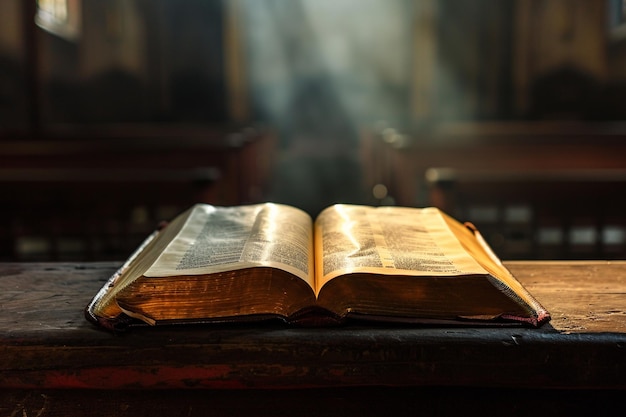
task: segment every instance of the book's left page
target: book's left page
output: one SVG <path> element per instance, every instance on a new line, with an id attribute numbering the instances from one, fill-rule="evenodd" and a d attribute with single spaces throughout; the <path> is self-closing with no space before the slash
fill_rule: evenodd
<path id="1" fill-rule="evenodd" d="M 312 220 L 308 214 L 291 206 L 268 203 L 231 207 L 217 207 L 199 203 L 174 219 L 122 267 L 118 274 L 105 285 L 88 308 L 91 321 L 108 322 L 113 325 L 125 315 L 152 324 L 169 321 L 185 321 L 214 320 L 246 316 L 281 316 L 285 317 L 313 303 L 313 285 Z"/>
<path id="2" fill-rule="evenodd" d="M 298 277 L 309 284 L 313 288 L 312 218 L 302 210 L 290 206 L 270 203 L 243 206 L 219 207 L 206 204 L 197 204 L 192 209 L 192 213 L 176 237 L 163 250 L 158 258 L 143 275 L 147 277 L 157 277 L 187 275 L 202 275 L 262 266 L 281 269 Z"/>

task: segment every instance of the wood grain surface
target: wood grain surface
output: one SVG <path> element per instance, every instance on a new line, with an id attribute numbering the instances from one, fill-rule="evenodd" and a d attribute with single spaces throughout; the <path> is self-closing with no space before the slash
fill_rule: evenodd
<path id="1" fill-rule="evenodd" d="M 522 328 L 430 327 L 375 325 L 353 325 L 331 328 L 297 328 L 278 323 L 235 325 L 208 325 L 152 327 L 138 327 L 121 334 L 112 334 L 95 327 L 84 319 L 83 309 L 118 265 L 114 263 L 34 263 L 0 264 L 0 387 L 19 388 L 104 388 L 109 389 L 186 388 L 300 388 L 344 386 L 473 386 L 625 389 L 626 383 L 626 262 L 509 262 L 508 267 L 552 314 L 552 321 L 540 329 Z"/>

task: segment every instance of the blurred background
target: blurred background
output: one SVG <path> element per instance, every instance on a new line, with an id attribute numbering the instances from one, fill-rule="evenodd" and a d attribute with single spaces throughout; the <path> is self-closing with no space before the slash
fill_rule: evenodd
<path id="1" fill-rule="evenodd" d="M 123 260 L 154 227 L 196 202 L 230 205 L 272 201 L 296 205 L 314 216 L 335 202 L 375 205 L 438 206 L 463 221 L 474 222 L 502 259 L 622 259 L 626 254 L 626 5 L 619 0 L 191 0 L 2 0 L 0 8 L 0 261 Z"/>

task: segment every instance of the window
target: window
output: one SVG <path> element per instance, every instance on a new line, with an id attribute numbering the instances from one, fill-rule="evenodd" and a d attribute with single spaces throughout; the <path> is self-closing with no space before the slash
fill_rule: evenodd
<path id="1" fill-rule="evenodd" d="M 71 41 L 76 40 L 80 34 L 80 0 L 37 0 L 37 12 L 35 20 L 37 25 L 43 29 L 51 33 Z"/>
<path id="2" fill-rule="evenodd" d="M 611 0 L 607 3 L 608 5 L 608 21 L 610 34 L 613 39 L 619 39 L 626 38 L 626 0 Z"/>

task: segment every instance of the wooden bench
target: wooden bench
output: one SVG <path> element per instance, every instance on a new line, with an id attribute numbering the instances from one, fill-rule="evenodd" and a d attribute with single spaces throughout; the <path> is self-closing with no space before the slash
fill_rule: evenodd
<path id="1" fill-rule="evenodd" d="M 626 169 L 626 123 L 546 122 L 531 122 L 468 122 L 431 124 L 406 128 L 383 126 L 363 130 L 361 137 L 361 157 L 366 188 L 371 189 L 380 184 L 385 186 L 388 197 L 397 204 L 407 206 L 428 204 L 428 189 L 425 179 L 425 171 L 433 167 L 448 167 L 459 170 L 492 170 L 525 172 L 540 171 L 615 170 Z"/>
<path id="2" fill-rule="evenodd" d="M 541 413 L 557 416 L 586 416 L 620 409 L 626 388 L 626 262 L 575 261 L 569 262 L 517 262 L 505 264 L 552 314 L 552 321 L 539 329 L 519 328 L 477 328 L 365 325 L 328 328 L 293 328 L 281 324 L 176 326 L 161 328 L 136 328 L 118 335 L 100 330 L 84 319 L 83 308 L 119 265 L 115 263 L 0 263 L 0 415 L 61 415 L 122 416 L 155 415 L 302 415 L 306 416 L 451 415 L 506 415 L 519 416 Z"/>
<path id="3" fill-rule="evenodd" d="M 200 128 L 158 128 L 153 127 L 137 127 L 69 128 L 53 130 L 35 138 L 11 136 L 0 141 L 0 214 L 3 220 L 0 226 L 0 260 L 101 260 L 124 259 L 160 221 L 168 220 L 197 201 L 221 205 L 235 205 L 262 199 L 266 189 L 273 153 L 274 141 L 271 132 L 250 128 L 230 129 Z"/>
<path id="4" fill-rule="evenodd" d="M 519 171 L 492 169 L 474 169 L 430 168 L 425 175 L 425 180 L 429 187 L 430 204 L 440 207 L 456 217 L 474 223 L 499 255 L 505 259 L 626 259 L 626 200 L 620 196 L 626 195 L 626 170 L 615 169 L 603 170 L 563 170 Z"/>
<path id="5" fill-rule="evenodd" d="M 412 206 L 440 205 L 462 220 L 472 220 L 484 231 L 500 256 L 506 259 L 624 259 L 624 192 L 626 181 L 626 126 L 622 123 L 551 122 L 513 122 L 468 122 L 431 124 L 403 130 L 387 126 L 363 131 L 361 146 L 365 186 L 373 191 L 384 190 L 379 194 L 372 192 L 372 203 Z"/>

